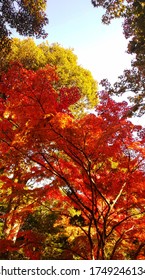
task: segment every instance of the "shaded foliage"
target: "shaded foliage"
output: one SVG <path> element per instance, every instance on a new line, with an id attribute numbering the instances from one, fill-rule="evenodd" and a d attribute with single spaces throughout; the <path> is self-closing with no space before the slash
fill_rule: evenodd
<path id="1" fill-rule="evenodd" d="M 132 61 L 132 66 L 131 70 L 125 70 L 123 74 L 119 78 L 118 82 L 116 82 L 112 88 L 109 84 L 107 80 L 103 81 L 102 84 L 107 86 L 106 89 L 108 88 L 110 93 L 117 94 L 122 94 L 130 91 L 130 96 L 129 98 L 132 103 L 132 115 L 137 112 L 140 115 L 144 114 L 145 110 L 145 91 L 144 87 L 145 69 L 145 5 L 144 1 L 132 0 L 125 1 L 120 0 L 114 1 L 115 0 L 108 1 L 96 0 L 94 1 L 92 0 L 92 4 L 96 7 L 102 7 L 105 9 L 105 13 L 102 19 L 103 23 L 109 24 L 112 19 L 116 18 L 120 18 L 120 17 L 124 19 L 123 26 L 123 31 L 126 38 L 129 39 L 128 48 L 128 53 L 135 55 L 135 57 Z M 131 117 L 131 111 L 130 114 Z"/>
<path id="2" fill-rule="evenodd" d="M 36 35 L 37 37 L 42 36 L 46 36 L 46 34 L 43 29 L 44 26 L 48 21 L 44 12 L 44 11 L 46 7 L 46 1 L 44 0 L 36 0 L 38 1 L 28 0 L 13 1 L 11 0 L 1 0 L 0 7 L 0 39 L 7 38 L 11 33 L 10 29 L 15 28 L 17 32 L 21 35 L 28 36 L 32 36 Z"/>

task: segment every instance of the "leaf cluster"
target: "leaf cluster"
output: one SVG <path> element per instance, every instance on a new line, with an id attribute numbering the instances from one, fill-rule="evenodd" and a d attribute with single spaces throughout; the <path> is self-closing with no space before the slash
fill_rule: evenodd
<path id="1" fill-rule="evenodd" d="M 97 104 L 98 100 L 97 92 L 98 90 L 98 85 L 92 76 L 89 70 L 87 70 L 80 66 L 77 62 L 77 56 L 74 54 L 72 49 L 66 49 L 58 44 L 49 45 L 48 42 L 43 43 L 37 46 L 34 41 L 34 40 L 29 38 L 22 40 L 16 38 L 11 41 L 11 49 L 8 53 L 1 56 L 0 60 L 1 70 L 8 70 L 9 66 L 11 62 L 17 61 L 23 65 L 27 69 L 36 71 L 41 68 L 46 66 L 48 64 L 54 67 L 59 78 L 55 85 L 55 89 L 58 90 L 65 91 L 65 87 L 66 88 L 78 87 L 81 97 L 81 99 L 73 105 L 71 106 L 71 110 L 76 117 L 81 116 L 84 112 L 85 108 L 93 108 Z"/>
<path id="2" fill-rule="evenodd" d="M 46 15 L 44 11 L 46 7 L 46 1 L 44 0 L 36 0 L 38 1 L 30 0 L 22 0 L 18 1 L 6 0 L 2 0 L 0 6 L 0 39 L 2 40 L 10 36 L 11 32 L 10 30 L 14 28 L 21 35 L 28 36 L 32 36 L 36 35 L 36 37 L 45 36 L 47 35 L 43 29 L 43 28 L 48 22 Z"/>
<path id="3" fill-rule="evenodd" d="M 132 62 L 132 66 L 131 70 L 125 70 L 123 74 L 119 78 L 117 82 L 111 87 L 107 81 L 107 87 L 110 93 L 117 94 L 119 95 L 127 92 L 131 93 L 129 98 L 132 103 L 132 109 L 130 113 L 130 116 L 137 112 L 139 116 L 145 113 L 145 98 L 144 100 L 145 95 L 144 84 L 145 70 L 145 6 L 144 1 L 133 0 L 123 1 L 125 0 L 108 1 L 96 0 L 91 3 L 96 7 L 102 7 L 105 9 L 105 13 L 102 18 L 103 23 L 108 24 L 110 23 L 112 19 L 119 18 L 123 18 L 124 22 L 123 23 L 123 30 L 125 37 L 129 40 L 128 47 L 128 53 L 134 55 Z M 103 86 L 105 81 L 102 81 Z"/>

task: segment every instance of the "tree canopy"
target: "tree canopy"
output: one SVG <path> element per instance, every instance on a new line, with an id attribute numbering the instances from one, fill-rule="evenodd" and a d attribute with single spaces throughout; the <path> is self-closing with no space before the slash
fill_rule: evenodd
<path id="1" fill-rule="evenodd" d="M 54 88 L 57 77 L 55 69 L 50 66 L 34 71 L 25 69 L 20 64 L 14 64 L 8 71 L 3 73 L 0 85 L 0 91 L 5 93 L 5 98 L 1 98 L 0 124 L 1 184 L 1 206 L 4 210 L 1 216 L 3 223 L 3 237 L 0 242 L 3 254 L 7 251 L 14 252 L 23 249 L 24 258 L 31 259 L 38 259 L 45 258 L 44 250 L 50 256 L 47 248 L 49 240 L 54 247 L 57 242 L 54 223 L 59 227 L 62 222 L 66 224 L 66 229 L 57 236 L 59 245 L 64 259 L 144 259 L 144 222 L 145 218 L 144 203 L 144 182 L 145 176 L 144 171 L 145 159 L 144 146 L 145 132 L 142 127 L 134 125 L 124 117 L 129 109 L 126 102 L 117 103 L 110 98 L 107 93 L 103 92 L 100 97 L 100 103 L 96 109 L 98 114 L 88 114 L 77 121 L 69 113 L 69 106 L 77 101 L 81 97 L 77 88 L 60 89 L 60 93 Z M 52 240 L 46 232 L 46 225 L 44 221 L 43 231 L 36 231 L 35 224 L 28 223 L 34 220 L 38 222 L 39 212 L 35 212 L 42 205 L 54 213 L 54 219 L 51 228 L 53 233 Z M 46 212 L 41 209 L 41 215 L 47 220 Z M 55 249 L 55 258 L 60 257 Z"/>
<path id="2" fill-rule="evenodd" d="M 72 49 L 66 49 L 56 43 L 50 45 L 46 42 L 37 46 L 33 39 L 29 38 L 22 40 L 14 38 L 11 43 L 11 48 L 9 53 L 0 59 L 1 69 L 5 70 L 8 69 L 10 62 L 15 61 L 19 61 L 26 69 L 37 70 L 42 67 L 44 67 L 48 64 L 55 67 L 59 78 L 56 84 L 57 89 L 68 87 L 66 88 L 76 87 L 80 90 L 81 98 L 76 105 L 71 107 L 74 114 L 79 115 L 83 114 L 85 108 L 93 108 L 97 104 L 98 100 L 97 93 L 98 89 L 98 85 L 92 76 L 91 72 L 78 65 L 77 58 Z"/>
<path id="3" fill-rule="evenodd" d="M 22 0 L 18 1 L 6 0 L 2 0 L 0 6 L 0 39 L 7 37 L 11 34 L 11 29 L 16 29 L 16 30 L 20 35 L 29 36 L 34 36 L 38 37 L 42 36 L 46 36 L 46 34 L 43 28 L 48 22 L 46 15 L 44 11 L 46 7 L 46 0 Z"/>
<path id="4" fill-rule="evenodd" d="M 16 1 L 10 0 L 1 0 L 0 7 L 0 43 L 1 59 L 1 63 L 4 62 L 4 57 L 9 53 L 11 45 L 11 40 L 12 30 L 14 29 L 19 34 L 23 36 L 36 36 L 36 38 L 41 38 L 39 37 L 45 38 L 47 37 L 47 33 L 45 32 L 44 27 L 48 22 L 48 20 L 45 13 L 46 5 L 47 0 L 14 0 Z M 1 64 L 0 66 L 0 72 L 1 70 Z"/>
<path id="5" fill-rule="evenodd" d="M 97 1 L 92 1 L 93 6 L 101 6 L 107 10 L 103 18 L 104 23 L 109 23 L 115 17 L 124 17 L 124 33 L 130 39 L 128 51 L 137 53 L 131 70 L 127 70 L 113 89 L 107 80 L 102 81 L 108 91 L 99 92 L 99 104 L 96 92 L 97 86 L 90 72 L 77 64 L 77 58 L 71 49 L 65 49 L 57 44 L 50 45 L 46 42 L 37 46 L 32 39 L 19 40 L 15 38 L 11 42 L 9 52 L 3 52 L 0 61 L 1 65 L 0 82 L 0 249 L 0 259 L 24 259 L 29 260 L 58 259 L 91 260 L 107 260 L 120 259 L 124 260 L 145 259 L 145 159 L 145 128 L 133 124 L 127 117 L 139 108 L 143 111 L 144 87 L 143 89 L 144 69 L 140 63 L 144 53 L 143 49 L 135 48 L 132 42 L 137 38 L 137 45 L 143 36 L 141 32 L 144 6 L 142 1 Z M 109 94 L 115 91 L 121 93 L 132 88 L 137 96 L 131 97 L 135 107 L 130 106 L 125 102 L 115 102 Z M 18 1 L 28 8 L 31 3 L 33 8 L 34 1 Z M 16 0 L 12 7 L 16 10 L 20 9 Z M 87 109 L 93 108 L 95 112 L 90 114 Z M 46 1 L 41 1 L 42 8 Z M 82 115 L 83 109 L 88 112 Z M 4 1 L 10 5 L 12 1 Z"/>
<path id="6" fill-rule="evenodd" d="M 102 18 L 103 23 L 108 24 L 110 23 L 112 19 L 117 18 L 124 18 L 123 27 L 123 31 L 126 38 L 129 39 L 128 48 L 128 53 L 136 55 L 132 62 L 132 70 L 125 70 L 123 74 L 119 78 L 118 82 L 115 83 L 112 88 L 107 81 L 103 81 L 102 85 L 105 85 L 109 92 L 112 93 L 119 94 L 119 95 L 129 91 L 131 94 L 129 98 L 133 105 L 132 110 L 132 114 L 137 111 L 139 115 L 144 114 L 145 110 L 145 87 L 144 89 L 145 67 L 145 5 L 144 1 L 133 0 L 123 1 L 125 0 L 108 1 L 96 0 L 92 0 L 92 4 L 96 7 L 102 7 L 105 9 L 105 13 Z"/>

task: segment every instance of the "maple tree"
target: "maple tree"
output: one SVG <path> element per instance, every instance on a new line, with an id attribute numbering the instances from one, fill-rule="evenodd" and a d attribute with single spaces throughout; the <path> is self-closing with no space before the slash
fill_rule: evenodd
<path id="1" fill-rule="evenodd" d="M 4 72 L 1 82 L 0 90 L 2 94 L 0 101 L 1 101 L 0 112 L 1 117 L 0 122 L 1 146 L 0 150 L 1 156 L 1 168 L 2 172 L 1 177 L 1 203 L 5 205 L 6 208 L 4 216 L 6 218 L 6 222 L 4 226 L 4 231 L 8 241 L 9 238 L 15 241 L 21 224 L 29 212 L 38 205 L 39 195 L 41 196 L 42 188 L 31 190 L 31 180 L 35 179 L 39 181 L 39 173 L 37 178 L 37 168 L 28 162 L 31 157 L 31 145 L 28 144 L 30 151 L 28 151 L 28 159 L 24 151 L 25 156 L 23 157 L 22 147 L 17 147 L 17 145 L 23 146 L 24 140 L 29 132 L 29 128 L 34 128 L 37 133 L 40 123 L 43 122 L 44 130 L 47 123 L 58 112 L 69 112 L 68 107 L 80 98 L 78 89 L 74 87 L 70 89 L 64 88 L 58 92 L 54 88 L 57 81 L 57 75 L 52 67 L 48 66 L 35 72 L 23 68 L 18 64 L 14 64 L 7 74 Z M 17 223 L 13 222 L 17 217 Z M 9 212 L 9 216 L 7 217 L 7 212 Z M 34 178 L 32 179 L 32 174 L 34 175 Z M 17 113 L 14 112 L 16 108 Z M 16 156 L 16 149 L 18 153 Z"/>
<path id="2" fill-rule="evenodd" d="M 142 155 L 142 150 L 144 151 L 144 140 L 136 145 L 133 133 L 139 131 L 139 127 L 134 126 L 124 118 L 124 113 L 128 110 L 124 103 L 116 104 L 105 95 L 102 103 L 98 109 L 99 117 L 93 115 L 89 115 L 71 125 L 72 120 L 64 127 L 58 131 L 58 123 L 53 125 L 53 129 L 58 137 L 58 141 L 61 155 L 63 149 L 63 156 L 57 158 L 57 163 L 49 165 L 58 178 L 59 182 L 66 196 L 70 198 L 70 206 L 73 202 L 74 207 L 82 212 L 82 216 L 85 222 L 85 226 L 80 225 L 78 218 L 75 223 L 82 229 L 82 236 L 78 236 L 74 241 L 72 249 L 83 259 L 120 259 L 131 258 L 131 253 L 136 250 L 138 244 L 144 245 L 144 205 L 143 201 L 144 193 L 144 153 Z M 49 155 L 46 154 L 43 158 L 45 162 L 49 162 Z M 138 220 L 139 228 L 135 227 Z M 139 193 L 140 189 L 142 193 L 140 197 Z M 136 246 L 133 244 L 135 240 Z"/>
<path id="3" fill-rule="evenodd" d="M 103 92 L 100 97 L 100 103 L 97 107 L 96 114 L 89 114 L 77 120 L 73 117 L 69 109 L 70 105 L 76 102 L 80 97 L 79 90 L 75 88 L 62 88 L 59 92 L 54 88 L 58 78 L 53 67 L 48 65 L 44 68 L 34 71 L 25 69 L 19 64 L 13 64 L 8 71 L 3 73 L 0 85 L 0 92 L 4 93 L 0 101 L 0 142 L 1 166 L 0 183 L 1 195 L 0 202 L 4 212 L 0 215 L 3 222 L 2 237 L 0 241 L 1 251 L 4 256 L 8 250 L 12 254 L 23 251 L 23 257 L 29 259 L 39 259 L 52 257 L 47 249 L 49 240 L 54 248 L 54 257 L 68 259 L 144 259 L 145 235 L 144 231 L 145 213 L 144 207 L 145 177 L 144 169 L 145 161 L 144 142 L 145 132 L 142 127 L 134 125 L 125 119 L 125 114 L 129 109 L 125 102 L 117 103 L 110 98 L 107 93 Z M 55 217 L 50 230 L 55 231 L 63 221 L 66 226 L 64 232 L 52 236 L 51 241 L 46 231 L 47 216 L 44 210 L 38 215 L 40 207 L 46 207 L 49 203 L 48 219 L 53 220 L 49 211 L 53 211 Z M 43 217 L 42 231 L 32 223 L 33 219 L 38 223 L 39 217 Z M 59 248 L 55 249 L 55 239 L 57 235 Z"/>
<path id="4" fill-rule="evenodd" d="M 1 56 L 0 63 L 2 71 L 8 69 L 10 62 L 14 61 L 18 61 L 23 64 L 26 69 L 30 69 L 35 71 L 42 67 L 48 64 L 54 66 L 59 77 L 56 87 L 58 89 L 64 87 L 71 88 L 72 86 L 78 87 L 80 91 L 81 97 L 78 102 L 72 105 L 72 111 L 77 117 L 84 113 L 84 108 L 92 108 L 97 104 L 98 100 L 97 93 L 98 89 L 98 85 L 92 76 L 91 72 L 78 65 L 77 58 L 72 49 L 66 49 L 58 44 L 53 44 L 49 45 L 48 42 L 43 43 L 37 46 L 33 39 L 29 38 L 22 40 L 14 38 L 11 43 L 11 49 L 5 57 Z"/>

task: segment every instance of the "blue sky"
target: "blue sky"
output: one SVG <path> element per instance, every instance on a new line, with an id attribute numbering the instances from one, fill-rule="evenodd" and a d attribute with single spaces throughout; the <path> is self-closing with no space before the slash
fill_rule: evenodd
<path id="1" fill-rule="evenodd" d="M 102 24 L 101 17 L 103 13 L 103 9 L 99 8 L 98 9 L 93 7 L 90 0 L 74 0 L 70 1 L 66 0 L 60 0 L 56 1 L 52 0 L 48 0 L 47 9 L 47 15 L 49 19 L 49 23 L 46 28 L 48 35 L 47 39 L 50 44 L 56 42 L 67 48 L 73 48 L 75 53 L 78 57 L 78 63 L 85 68 L 90 70 L 94 77 L 99 83 L 103 78 L 107 78 L 112 83 L 116 81 L 118 76 L 122 74 L 124 69 L 130 68 L 132 56 L 126 53 L 128 43 L 123 34 L 122 23 L 120 19 L 115 20 L 109 25 Z M 133 118 L 134 123 L 138 124 L 144 123 L 144 117 L 140 118 Z"/>
<path id="2" fill-rule="evenodd" d="M 57 42 L 65 48 L 70 48 L 74 49 L 74 53 L 78 56 L 78 63 L 85 68 L 90 70 L 94 78 L 99 82 L 104 78 L 107 78 L 112 83 L 116 81 L 118 76 L 122 74 L 124 69 L 130 68 L 132 56 L 126 53 L 127 47 L 127 40 L 124 38 L 122 26 L 122 21 L 119 19 L 115 20 L 109 25 L 102 24 L 101 19 L 103 12 L 102 8 L 94 8 L 91 3 L 91 0 L 74 0 L 70 1 L 66 0 L 47 0 L 47 16 L 49 19 L 49 24 L 44 28 L 48 33 L 47 41 L 51 44 Z M 13 37 L 21 37 L 13 30 Z M 41 40 L 36 40 L 37 44 L 43 41 Z M 137 118 L 137 124 L 142 119 Z"/>
<path id="3" fill-rule="evenodd" d="M 57 42 L 66 48 L 73 48 L 75 53 L 78 57 L 78 63 L 92 72 L 93 76 L 98 82 L 104 78 L 108 78 L 112 82 L 116 81 L 118 75 L 122 74 L 123 70 L 130 67 L 131 56 L 126 53 L 127 45 L 127 41 L 122 33 L 121 20 L 114 20 L 111 25 L 108 26 L 101 23 L 102 8 L 97 9 L 93 7 L 90 0 L 75 0 L 71 1 L 63 0 L 59 1 L 49 0 L 47 6 L 47 15 L 49 19 L 49 23 L 45 30 L 48 32 L 48 37 L 47 39 L 49 43 Z"/>

